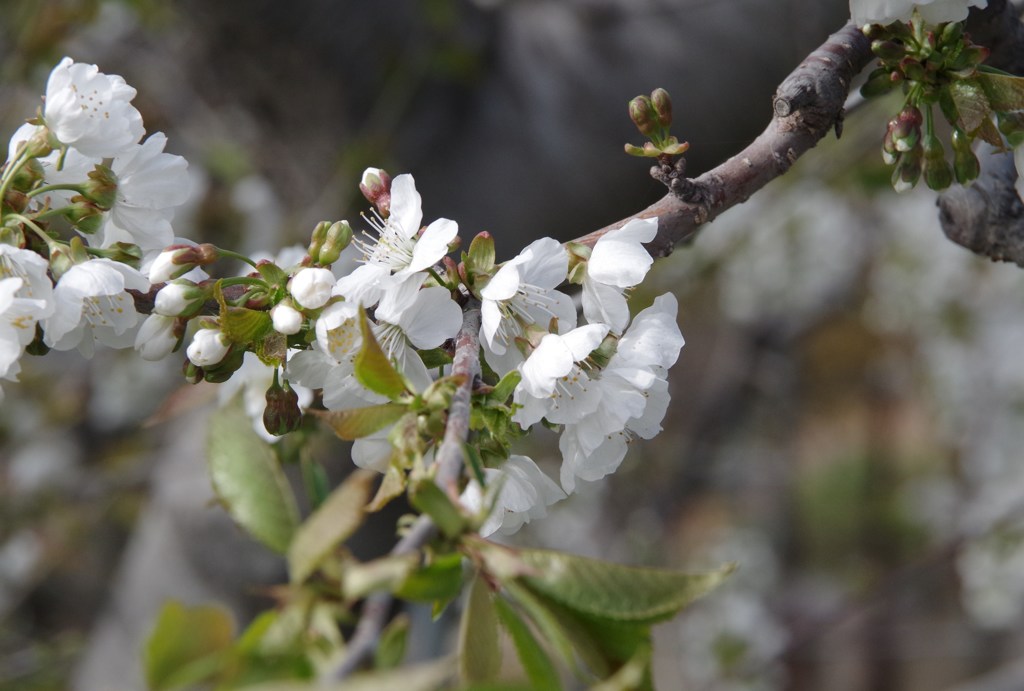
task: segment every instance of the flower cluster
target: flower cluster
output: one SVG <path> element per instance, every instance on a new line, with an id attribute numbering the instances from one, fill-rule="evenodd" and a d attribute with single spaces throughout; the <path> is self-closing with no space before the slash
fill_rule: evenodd
<path id="1" fill-rule="evenodd" d="M 90 356 L 97 341 L 112 347 L 135 347 L 146 360 L 158 360 L 184 347 L 186 379 L 224 384 L 224 400 L 240 393 L 258 434 L 269 440 L 298 430 L 312 405 L 341 436 L 354 440 L 352 461 L 413 484 L 430 468 L 457 384 L 448 367 L 466 306 L 480 302 L 483 376 L 473 400 L 479 414 L 472 420 L 481 454 L 461 497 L 464 509 L 479 520 L 481 534 L 514 531 L 575 489 L 579 480 L 599 480 L 619 467 L 631 438 L 652 438 L 658 431 L 668 403 L 666 373 L 683 346 L 672 295 L 663 295 L 631 321 L 626 294 L 643 280 L 653 261 L 643 245 L 656 237 L 657 220 L 635 220 L 604 235 L 592 248 L 542 237 L 509 261 L 497 265 L 491 235 L 480 232 L 459 264 L 447 255 L 459 245 L 458 224 L 443 217 L 423 225 L 422 201 L 412 177 L 368 168 L 358 186 L 372 206 L 366 232 L 356 234 L 347 221 L 318 223 L 306 248 L 290 248 L 273 257 L 251 258 L 210 245 L 176 241 L 170 222 L 189 191 L 185 159 L 164 152 L 167 137 L 157 132 L 145 139 L 141 116 L 131 104 L 135 91 L 120 78 L 65 58 L 51 73 L 41 113 L 14 133 L 0 179 L 0 377 L 15 378 L 23 352 L 75 348 Z M 529 458 L 512 453 L 513 441 L 538 423 L 561 427 L 561 487 Z M 224 258 L 248 264 L 245 274 L 213 279 L 203 269 Z M 571 296 L 560 286 L 579 285 L 584 323 Z M 136 297 L 150 306 L 144 320 L 136 309 Z"/>
<path id="2" fill-rule="evenodd" d="M 189 190 L 186 160 L 164 152 L 166 137 L 157 131 L 144 140 L 142 117 L 131 102 L 136 92 L 119 76 L 100 73 L 97 67 L 64 58 L 49 75 L 44 104 L 37 116 L 19 128 L 10 140 L 7 159 L 0 172 L 0 283 L 3 287 L 0 378 L 15 379 L 20 369 L 19 358 L 32 343 L 38 343 L 37 349 L 78 350 L 90 357 L 97 341 L 112 348 L 131 347 L 136 341 L 139 317 L 131 291 L 146 292 L 151 282 L 140 269 L 175 239 L 170 225 L 176 208 L 186 201 Z M 145 354 L 151 339 L 143 338 Z"/>

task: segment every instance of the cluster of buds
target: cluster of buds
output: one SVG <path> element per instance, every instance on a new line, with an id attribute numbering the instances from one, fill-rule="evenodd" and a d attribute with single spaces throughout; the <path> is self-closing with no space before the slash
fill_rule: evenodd
<path id="1" fill-rule="evenodd" d="M 681 155 L 689 149 L 688 142 L 680 142 L 668 132 L 672 122 L 672 101 L 666 89 L 657 88 L 648 96 L 640 95 L 629 102 L 629 116 L 640 132 L 650 140 L 641 147 L 626 143 L 625 150 L 627 154 L 642 157 L 662 158 Z"/>
<path id="2" fill-rule="evenodd" d="M 910 190 L 922 176 L 930 189 L 943 190 L 954 182 L 967 185 L 980 175 L 980 164 L 972 149 L 974 138 L 979 137 L 996 147 L 1015 146 L 1024 140 L 1024 119 L 1018 111 L 1024 107 L 1024 80 L 998 72 L 982 65 L 990 53 L 987 48 L 973 44 L 960 22 L 948 22 L 929 28 L 916 11 L 909 22 L 895 22 L 886 26 L 876 24 L 865 27 L 865 33 L 872 41 L 871 47 L 881 64 L 869 76 L 860 93 L 867 97 L 882 95 L 900 85 L 906 96 L 904 107 L 889 123 L 882 147 L 883 161 L 893 166 L 892 185 L 898 191 Z M 935 105 L 951 126 L 952 166 L 947 160 L 944 146 L 935 131 L 933 110 Z M 992 122 L 993 114 L 999 124 L 998 129 Z"/>

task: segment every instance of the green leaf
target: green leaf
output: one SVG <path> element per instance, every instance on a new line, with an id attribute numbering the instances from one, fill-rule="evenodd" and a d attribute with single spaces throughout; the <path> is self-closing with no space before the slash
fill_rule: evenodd
<path id="1" fill-rule="evenodd" d="M 957 116 L 957 123 L 965 132 L 973 134 L 990 115 L 992 111 L 987 96 L 981 85 L 974 79 L 954 81 L 946 87 L 956 108 Z"/>
<path id="2" fill-rule="evenodd" d="M 983 65 L 976 75 L 975 79 L 984 91 L 993 110 L 1003 112 L 1024 110 L 1024 78 L 1001 73 L 988 72 Z"/>
<path id="3" fill-rule="evenodd" d="M 312 411 L 318 419 L 323 420 L 335 433 L 341 439 L 351 441 L 371 435 L 396 423 L 407 410 L 407 405 L 396 403 L 386 403 L 361 408 L 333 411 Z"/>
<path id="4" fill-rule="evenodd" d="M 286 336 L 275 331 L 272 331 L 263 338 L 256 342 L 255 353 L 263 363 L 269 366 L 279 366 L 286 361 L 288 348 Z"/>
<path id="5" fill-rule="evenodd" d="M 536 639 L 530 629 L 515 610 L 501 598 L 495 598 L 495 605 L 499 620 L 510 636 L 516 649 L 518 657 L 530 681 L 531 688 L 541 691 L 556 691 L 562 688 L 556 668 L 550 658 Z"/>
<path id="6" fill-rule="evenodd" d="M 506 402 L 512 395 L 516 387 L 521 380 L 521 374 L 518 370 L 514 370 L 504 375 L 488 396 L 489 399 L 499 402 Z"/>
<path id="7" fill-rule="evenodd" d="M 355 471 L 329 495 L 325 502 L 296 530 L 287 553 L 291 583 L 302 583 L 315 571 L 317 567 L 336 547 L 353 534 L 365 519 L 365 507 L 377 475 L 371 471 L 360 469 Z"/>
<path id="8" fill-rule="evenodd" d="M 242 409 L 240 400 L 236 399 L 213 414 L 209 422 L 207 446 L 209 468 L 214 491 L 232 518 L 245 530 L 275 551 L 282 553 L 286 551 L 299 521 L 298 512 L 292 490 L 279 465 L 272 448 L 255 434 L 250 420 Z"/>
<path id="9" fill-rule="evenodd" d="M 153 631 L 146 643 L 144 655 L 144 672 L 148 688 L 156 690 L 182 688 L 190 688 L 202 681 L 211 679 L 220 669 L 222 656 L 230 650 L 234 634 L 234 625 L 230 614 L 221 607 L 209 606 L 186 607 L 179 602 L 171 601 L 164 605 L 159 615 Z"/>
<path id="10" fill-rule="evenodd" d="M 376 668 L 381 670 L 397 668 L 404 657 L 410 624 L 409 616 L 403 613 L 395 617 L 388 625 L 381 634 L 379 643 L 374 656 Z"/>
<path id="11" fill-rule="evenodd" d="M 418 353 L 425 366 L 429 369 L 436 369 L 450 364 L 454 361 L 452 357 L 444 348 L 433 348 L 435 349 L 422 350 Z"/>
<path id="12" fill-rule="evenodd" d="M 523 563 L 532 568 L 532 575 L 523 576 L 521 580 L 529 588 L 579 613 L 610 620 L 652 623 L 672 617 L 686 605 L 719 585 L 735 569 L 733 564 L 707 574 L 691 574 L 670 570 L 626 566 L 547 550 L 522 550 L 519 555 Z"/>
<path id="13" fill-rule="evenodd" d="M 460 535 L 465 527 L 465 522 L 460 511 L 452 502 L 448 495 L 429 478 L 425 478 L 416 484 L 410 497 L 411 504 L 420 512 L 428 514 L 444 535 L 449 538 L 454 538 Z"/>
<path id="14" fill-rule="evenodd" d="M 362 337 L 362 345 L 354 361 L 354 372 L 356 379 L 370 390 L 385 396 L 391 400 L 398 399 L 407 392 L 404 380 L 400 373 L 396 370 L 378 343 L 371 328 L 364 308 L 360 307 L 359 320 Z"/>
<path id="15" fill-rule="evenodd" d="M 394 592 L 401 599 L 424 602 L 435 602 L 448 603 L 462 592 L 463 580 L 462 555 L 457 552 L 448 554 L 436 555 L 430 563 L 410 573 Z"/>
<path id="16" fill-rule="evenodd" d="M 563 608 L 553 607 L 551 602 L 534 594 L 530 590 L 515 582 L 504 582 L 504 588 L 515 603 L 523 608 L 546 640 L 565 663 L 571 667 L 578 676 L 583 676 L 583 671 L 578 664 L 574 649 L 597 675 L 608 674 L 607 666 L 595 643 L 587 639 L 586 635 L 579 635 L 579 626 L 572 626 L 572 616 L 561 616 L 564 612 Z"/>
<path id="17" fill-rule="evenodd" d="M 271 262 L 262 262 L 257 265 L 256 269 L 265 280 L 272 286 L 277 286 L 284 287 L 288 280 L 288 276 L 286 272 L 275 264 Z"/>
<path id="18" fill-rule="evenodd" d="M 459 642 L 459 662 L 460 676 L 463 682 L 481 682 L 496 680 L 501 664 L 501 654 L 498 637 L 498 623 L 492 594 L 484 578 L 479 575 L 473 581 L 460 627 Z"/>

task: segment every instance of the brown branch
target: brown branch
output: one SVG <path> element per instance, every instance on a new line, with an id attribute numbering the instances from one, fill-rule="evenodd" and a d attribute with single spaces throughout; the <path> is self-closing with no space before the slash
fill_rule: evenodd
<path id="1" fill-rule="evenodd" d="M 773 118 L 763 133 L 745 149 L 722 164 L 696 178 L 674 186 L 676 190 L 640 212 L 580 238 L 576 241 L 591 246 L 605 233 L 622 226 L 634 218 L 659 218 L 658 236 L 647 246 L 653 257 L 661 257 L 670 254 L 675 245 L 693 237 L 701 226 L 712 221 L 724 211 L 744 201 L 771 181 L 787 172 L 796 160 L 832 130 L 840 131 L 844 104 L 852 80 L 872 59 L 869 42 L 852 22 L 828 38 L 825 43 L 807 57 L 780 85 L 773 99 Z"/>
<path id="2" fill-rule="evenodd" d="M 464 463 L 463 446 L 468 438 L 472 391 L 480 370 L 479 354 L 480 350 L 479 335 L 481 316 L 478 304 L 472 303 L 465 309 L 463 325 L 456 338 L 456 350 L 451 373 L 461 379 L 450 405 L 444 438 L 437 452 L 435 482 L 457 501 L 458 497 L 458 483 Z M 389 591 L 373 593 L 364 601 L 359 621 L 347 646 L 346 655 L 328 677 L 333 680 L 345 679 L 358 670 L 376 651 L 382 630 L 386 624 L 394 597 Z M 437 535 L 437 527 L 429 517 L 423 513 L 416 521 L 413 526 L 391 551 L 391 555 L 399 556 L 417 552 Z"/>

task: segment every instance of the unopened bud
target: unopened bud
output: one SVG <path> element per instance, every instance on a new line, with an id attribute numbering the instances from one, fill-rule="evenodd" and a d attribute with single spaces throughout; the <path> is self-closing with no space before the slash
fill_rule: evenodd
<path id="1" fill-rule="evenodd" d="M 294 275 L 288 285 L 288 289 L 296 303 L 305 309 L 317 309 L 324 306 L 330 299 L 336 279 L 330 270 L 322 268 L 302 268 Z"/>
<path id="2" fill-rule="evenodd" d="M 298 402 L 298 396 L 285 379 L 283 386 L 279 383 L 277 370 L 275 370 L 273 383 L 266 393 L 266 405 L 263 415 L 263 424 L 269 433 L 276 436 L 282 436 L 299 428 L 302 421 L 302 412 Z"/>
<path id="3" fill-rule="evenodd" d="M 381 215 L 386 218 L 390 213 L 391 187 L 391 178 L 384 170 L 377 168 L 367 168 L 363 173 L 359 188 L 367 200 L 376 207 Z"/>
<path id="4" fill-rule="evenodd" d="M 197 366 L 205 369 L 210 368 L 222 362 L 225 358 L 230 348 L 230 343 L 224 333 L 218 328 L 200 328 L 195 334 L 186 351 L 187 358 Z"/>
<path id="5" fill-rule="evenodd" d="M 947 22 L 944 26 L 938 38 L 938 42 L 940 46 L 951 45 L 959 42 L 963 35 L 963 24 L 960 22 Z"/>
<path id="6" fill-rule="evenodd" d="M 273 327 L 275 331 L 284 335 L 293 335 L 301 330 L 304 318 L 302 313 L 286 302 L 282 302 L 273 307 L 270 312 Z"/>
<path id="7" fill-rule="evenodd" d="M 209 297 L 208 291 L 203 287 L 186 279 L 177 279 L 165 285 L 158 291 L 155 298 L 153 312 L 168 317 L 192 316 L 198 312 Z"/>
<path id="8" fill-rule="evenodd" d="M 954 154 L 954 161 L 953 165 L 956 181 L 965 186 L 976 179 L 980 173 L 980 162 L 971 148 L 971 144 L 969 136 L 958 128 L 954 128 L 952 139 L 952 143 Z"/>
<path id="9" fill-rule="evenodd" d="M 657 115 L 649 97 L 641 95 L 630 101 L 629 106 L 629 117 L 641 133 L 646 136 L 650 136 L 658 130 Z"/>
<path id="10" fill-rule="evenodd" d="M 908 105 L 899 113 L 892 128 L 892 137 L 897 151 L 906 152 L 916 147 L 920 140 L 923 117 L 921 112 L 916 106 Z"/>
<path id="11" fill-rule="evenodd" d="M 215 365 L 202 368 L 203 372 L 203 379 L 210 383 L 222 383 L 228 380 L 241 367 L 244 362 L 244 356 L 246 351 L 242 348 L 232 348 L 227 354 L 222 361 Z"/>
<path id="12" fill-rule="evenodd" d="M 317 254 L 309 253 L 315 263 L 325 267 L 329 266 L 338 260 L 341 254 L 350 245 L 353 235 L 352 228 L 347 221 L 343 220 L 330 225 L 327 230 L 321 246 Z"/>
<path id="13" fill-rule="evenodd" d="M 945 158 L 945 153 L 940 140 L 933 134 L 927 134 L 923 139 L 924 156 L 923 161 L 923 175 L 926 185 L 931 189 L 937 191 L 948 188 L 953 183 L 953 170 Z"/>
<path id="14" fill-rule="evenodd" d="M 213 263 L 220 257 L 216 247 L 208 243 L 198 245 L 178 244 L 167 247 L 157 256 L 149 270 L 149 278 L 152 283 L 162 283 L 183 275 L 198 266 L 205 266 Z"/>
<path id="15" fill-rule="evenodd" d="M 909 151 L 900 154 L 895 167 L 891 180 L 894 190 L 899 193 L 907 191 L 915 186 L 921 175 L 923 156 L 923 148 L 919 145 Z"/>
<path id="16" fill-rule="evenodd" d="M 879 59 L 890 61 L 897 61 L 901 59 L 905 56 L 906 50 L 905 46 L 901 43 L 885 39 L 878 39 L 871 42 L 871 50 Z"/>
<path id="17" fill-rule="evenodd" d="M 1016 148 L 1024 143 L 1024 112 L 1018 111 L 997 113 L 999 131 L 1005 136 L 1007 141 L 1011 147 Z"/>
<path id="18" fill-rule="evenodd" d="M 917 60 L 909 56 L 905 56 L 899 63 L 899 69 L 907 80 L 922 82 L 927 80 L 926 68 Z"/>
<path id="19" fill-rule="evenodd" d="M 651 101 L 659 123 L 663 127 L 669 127 L 672 122 L 672 104 L 671 97 L 665 89 L 661 88 L 657 88 L 651 94 Z"/>

